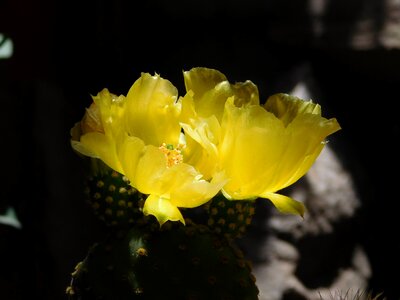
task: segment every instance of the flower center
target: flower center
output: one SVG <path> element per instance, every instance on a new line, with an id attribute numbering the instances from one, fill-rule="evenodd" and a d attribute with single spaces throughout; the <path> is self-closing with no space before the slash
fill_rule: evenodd
<path id="1" fill-rule="evenodd" d="M 164 154 L 167 160 L 167 168 L 171 167 L 180 163 L 182 163 L 183 159 L 182 150 L 185 146 L 186 145 L 180 144 L 179 143 L 175 149 L 174 146 L 170 144 L 163 143 L 159 148 Z"/>

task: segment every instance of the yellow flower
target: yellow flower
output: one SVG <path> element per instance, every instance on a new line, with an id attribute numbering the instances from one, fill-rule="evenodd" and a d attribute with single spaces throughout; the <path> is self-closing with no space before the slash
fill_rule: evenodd
<path id="1" fill-rule="evenodd" d="M 106 88 L 93 98 L 93 104 L 88 108 L 82 121 L 71 130 L 73 148 L 81 154 L 100 159 L 113 169 L 128 177 L 132 186 L 144 194 L 148 195 L 143 210 L 146 215 L 154 215 L 162 225 L 168 220 L 185 222 L 179 208 L 191 208 L 204 204 L 220 191 L 230 200 L 254 199 L 259 197 L 269 199 L 280 211 L 303 215 L 305 209 L 301 203 L 277 192 L 294 183 L 308 171 L 325 145 L 325 138 L 341 128 L 336 120 L 323 118 L 318 104 L 284 94 L 277 94 L 270 97 L 264 106 L 260 105 L 257 87 L 250 81 L 231 84 L 220 71 L 204 68 L 196 68 L 183 73 L 187 94 L 180 99 L 176 89 L 168 80 L 145 73 L 133 84 L 126 97 L 113 95 Z"/>
<path id="2" fill-rule="evenodd" d="M 221 137 L 221 122 L 226 101 L 229 97 L 233 97 L 235 105 L 254 104 L 259 104 L 258 88 L 250 81 L 242 82 L 231 84 L 223 74 L 219 71 L 207 68 L 198 67 L 184 72 L 184 79 L 187 93 L 182 100 L 182 104 L 181 125 L 186 134 L 187 147 L 186 152 L 189 159 L 198 166 L 206 178 L 211 178 L 215 172 L 219 172 L 218 167 L 218 151 L 217 146 Z"/>
<path id="3" fill-rule="evenodd" d="M 176 88 L 169 82 L 158 75 L 152 76 L 146 73 L 142 73 L 141 77 L 133 84 L 126 97 L 122 96 L 116 98 L 105 90 L 93 99 L 100 112 L 93 115 L 100 116 L 100 122 L 95 121 L 98 117 L 90 117 L 93 111 L 89 109 L 84 123 L 97 124 L 96 126 L 86 126 L 90 132 L 82 132 L 78 141 L 72 141 L 73 148 L 85 155 L 101 159 L 112 168 L 124 175 L 130 180 L 130 184 L 142 193 L 148 195 L 143 208 L 144 215 L 155 215 L 161 225 L 168 220 L 185 222 L 178 207 L 190 208 L 202 205 L 218 193 L 225 181 L 222 173 L 215 173 L 213 177 L 206 180 L 195 164 L 192 164 L 185 154 L 186 141 L 182 135 L 179 122 L 181 111 L 181 106 Z"/>
<path id="4" fill-rule="evenodd" d="M 185 74 L 190 78 L 187 85 L 188 93 L 192 97 L 185 96 L 183 103 L 183 118 L 185 133 L 198 142 L 206 150 L 204 156 L 215 164 L 214 172 L 224 170 L 229 181 L 224 186 L 222 191 L 227 198 L 232 200 L 253 199 L 260 197 L 269 199 L 282 212 L 303 215 L 305 210 L 304 204 L 276 192 L 294 183 L 306 173 L 312 165 L 325 145 L 325 138 L 341 128 L 335 119 L 326 119 L 321 116 L 321 107 L 317 104 L 284 94 L 277 94 L 270 97 L 264 106 L 258 105 L 258 94 L 255 86 L 248 84 L 236 84 L 237 90 L 232 93 L 225 93 L 223 98 L 217 91 L 221 83 L 216 84 L 211 80 L 210 84 L 200 76 L 198 70 L 194 69 Z M 201 75 L 208 72 L 208 78 L 214 78 L 213 74 L 220 74 L 214 70 L 201 70 Z M 201 102 L 205 98 L 208 104 L 208 109 L 205 114 Z M 197 91 L 201 91 L 199 98 L 192 100 L 196 95 Z M 209 99 L 200 95 L 211 95 Z M 199 124 L 210 132 L 199 128 Z M 215 118 L 211 118 L 213 110 Z"/>
<path id="5" fill-rule="evenodd" d="M 71 142 L 73 149 L 82 154 L 88 156 L 101 159 L 111 168 L 121 173 L 123 170 L 118 158 L 117 151 L 117 145 L 116 140 L 122 138 L 123 119 L 125 99 L 124 95 L 118 96 L 110 93 L 107 89 L 104 89 L 93 97 L 93 102 L 86 111 L 82 121 L 77 123 L 71 130 L 72 137 Z"/>

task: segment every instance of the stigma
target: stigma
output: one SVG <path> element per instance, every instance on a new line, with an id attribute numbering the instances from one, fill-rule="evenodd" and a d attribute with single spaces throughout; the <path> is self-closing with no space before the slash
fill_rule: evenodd
<path id="1" fill-rule="evenodd" d="M 183 162 L 183 158 L 182 149 L 186 146 L 183 144 L 178 144 L 176 148 L 174 148 L 174 146 L 170 144 L 163 143 L 159 148 L 164 154 L 166 158 L 166 163 L 168 168 L 181 163 Z"/>

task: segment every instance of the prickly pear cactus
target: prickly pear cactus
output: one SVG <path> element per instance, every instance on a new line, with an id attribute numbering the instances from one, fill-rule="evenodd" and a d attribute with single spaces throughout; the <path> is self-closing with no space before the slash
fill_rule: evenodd
<path id="1" fill-rule="evenodd" d="M 233 239 L 243 237 L 249 225 L 251 224 L 252 218 L 255 212 L 255 200 L 249 200 L 233 201 L 227 200 L 221 193 L 215 197 L 206 205 L 207 213 L 208 213 L 207 224 L 212 230 L 219 234 L 225 235 L 227 237 Z"/>
<path id="2" fill-rule="evenodd" d="M 202 217 L 193 219 L 193 210 L 184 211 L 186 226 L 173 222 L 167 222 L 161 227 L 153 216 L 144 216 L 142 210 L 145 196 L 132 188 L 126 178 L 96 159 L 89 159 L 89 172 L 86 182 L 86 194 L 88 202 L 94 213 L 109 229 L 107 238 L 102 242 L 95 244 L 90 250 L 84 260 L 77 265 L 72 275 L 71 284 L 66 290 L 70 300 L 111 299 L 227 299 L 250 300 L 257 299 L 258 291 L 250 265 L 234 242 L 243 235 L 254 213 L 254 201 L 227 201 L 223 195 L 219 194 L 206 204 L 201 207 Z"/>
<path id="3" fill-rule="evenodd" d="M 254 213 L 254 201 L 227 201 L 223 195 L 219 194 L 206 204 L 201 207 L 202 217 L 194 218 L 193 210 L 184 211 L 186 226 L 173 222 L 167 222 L 161 228 L 153 216 L 144 216 L 142 210 L 145 195 L 132 188 L 125 177 L 111 169 L 98 159 L 90 159 L 89 172 L 86 182 L 86 194 L 88 202 L 94 213 L 109 229 L 107 238 L 102 242 L 95 244 L 89 251 L 85 259 L 77 265 L 72 275 L 71 284 L 67 289 L 69 300 L 113 299 L 216 299 L 249 300 L 258 299 L 258 291 L 250 265 L 234 242 L 243 235 Z"/>
<path id="4" fill-rule="evenodd" d="M 105 299 L 123 299 L 216 299 L 249 300 L 258 299 L 258 291 L 250 265 L 244 258 L 243 254 L 231 241 L 213 233 L 210 229 L 202 225 L 188 224 L 184 226 L 174 224 L 173 228 L 155 231 L 133 228 L 127 231 L 111 235 L 103 242 L 93 246 L 86 258 L 78 264 L 72 276 L 71 286 L 67 290 L 70 300 Z"/>
<path id="5" fill-rule="evenodd" d="M 89 204 L 92 208 L 96 216 L 108 226 L 121 227 L 131 226 L 131 225 L 145 222 L 145 217 L 143 216 L 142 209 L 144 201 L 143 195 L 132 187 L 126 177 L 110 168 L 101 161 L 97 159 L 90 159 L 89 173 L 86 179 L 86 186 L 85 193 Z"/>

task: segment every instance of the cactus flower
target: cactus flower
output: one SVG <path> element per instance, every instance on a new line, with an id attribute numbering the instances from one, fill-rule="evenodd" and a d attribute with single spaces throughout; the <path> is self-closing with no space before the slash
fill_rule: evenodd
<path id="1" fill-rule="evenodd" d="M 229 200 L 239 200 L 261 198 L 269 199 L 281 212 L 296 214 L 303 216 L 305 209 L 303 204 L 287 196 L 278 193 L 278 191 L 294 183 L 308 171 L 324 147 L 326 137 L 340 129 L 337 119 L 327 119 L 321 116 L 321 107 L 317 104 L 284 94 L 276 94 L 270 97 L 263 106 L 258 103 L 258 92 L 256 86 L 249 82 L 232 85 L 218 71 L 201 68 L 185 72 L 185 81 L 188 95 L 183 98 L 183 109 L 182 125 L 186 134 L 203 146 L 203 157 L 213 162 L 215 172 L 224 171 L 228 180 L 221 191 Z"/>
<path id="2" fill-rule="evenodd" d="M 341 128 L 335 118 L 327 119 L 321 116 L 321 107 L 317 104 L 284 94 L 276 94 L 270 97 L 264 105 L 260 105 L 257 86 L 250 81 L 231 84 L 222 72 L 206 68 L 194 68 L 183 73 L 187 94 L 179 99 L 177 90 L 168 80 L 145 73 L 131 87 L 126 97 L 113 95 L 106 88 L 93 98 L 93 104 L 88 108 L 84 117 L 71 131 L 72 136 L 71 143 L 73 148 L 83 155 L 100 159 L 113 169 L 126 176 L 134 188 L 148 196 L 142 211 L 147 215 L 154 215 L 161 225 L 168 220 L 185 222 L 179 208 L 191 208 L 199 206 L 211 199 L 220 191 L 230 200 L 244 200 L 260 198 L 267 198 L 282 212 L 303 215 L 305 210 L 302 203 L 278 192 L 293 184 L 309 170 L 325 145 L 327 137 Z"/>
<path id="3" fill-rule="evenodd" d="M 81 154 L 101 159 L 109 166 L 127 177 L 133 187 L 142 193 L 148 195 L 143 208 L 144 215 L 155 215 L 161 225 L 169 220 L 185 222 L 178 207 L 190 208 L 196 207 L 205 203 L 218 193 L 225 181 L 222 173 L 214 173 L 212 178 L 206 178 L 199 171 L 195 164 L 191 164 L 185 153 L 185 140 L 182 136 L 179 118 L 181 111 L 181 106 L 176 89 L 170 82 L 157 75 L 153 76 L 143 72 L 141 76 L 131 87 L 126 97 L 122 96 L 118 97 L 104 90 L 93 98 L 94 102 L 89 108 L 83 120 L 72 129 L 72 147 Z"/>
<path id="4" fill-rule="evenodd" d="M 107 89 L 104 89 L 93 97 L 93 103 L 87 109 L 82 121 L 75 124 L 71 131 L 71 145 L 77 152 L 90 157 L 100 158 L 110 167 L 118 172 L 123 173 L 122 167 L 118 158 L 116 140 L 122 137 L 123 117 L 124 113 L 125 98 L 122 94 L 120 97 L 110 93 Z"/>

